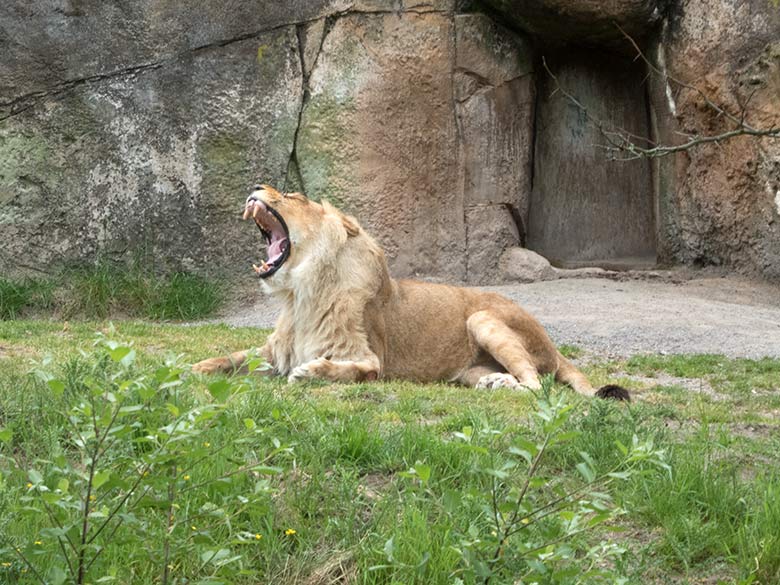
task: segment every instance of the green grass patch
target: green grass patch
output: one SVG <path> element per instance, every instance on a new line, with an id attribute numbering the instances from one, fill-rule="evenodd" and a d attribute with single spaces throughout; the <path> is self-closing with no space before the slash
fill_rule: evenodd
<path id="1" fill-rule="evenodd" d="M 583 355 L 583 350 L 577 346 L 568 344 L 565 344 L 558 346 L 558 349 L 563 356 L 569 359 L 577 359 Z"/>
<path id="2" fill-rule="evenodd" d="M 89 573 L 89 582 L 154 583 L 422 583 L 496 583 L 535 582 L 548 584 L 601 583 L 776 583 L 780 577 L 780 474 L 780 434 L 766 419 L 773 391 L 763 389 L 738 412 L 728 406 L 711 415 L 718 403 L 692 401 L 681 388 L 635 386 L 635 401 L 628 405 L 583 399 L 565 388 L 546 386 L 546 411 L 532 394 L 507 391 L 481 392 L 452 385 L 387 382 L 341 385 L 316 382 L 289 386 L 282 378 L 189 376 L 187 363 L 262 344 L 269 331 L 213 325 L 192 327 L 144 322 L 0 321 L 0 583 L 39 583 L 10 545 L 19 546 L 47 582 L 72 582 L 59 543 L 66 532 L 80 529 L 85 496 L 91 525 L 99 526 L 139 479 L 141 487 L 111 539 L 98 536 L 89 554 L 101 551 Z M 737 394 L 765 382 L 780 360 L 745 361 L 696 356 L 648 356 L 629 363 L 632 374 L 668 371 L 674 376 L 726 380 Z M 528 477 L 528 461 L 553 426 L 558 437 L 547 446 L 520 517 L 532 518 L 500 547 L 500 532 L 512 519 L 515 501 Z M 97 467 L 98 486 L 88 493 L 89 448 L 117 410 L 123 408 Z M 588 500 L 538 519 L 531 512 L 579 488 Z M 609 381 L 613 373 L 627 370 L 624 363 L 594 363 L 586 367 L 593 380 Z M 659 468 L 649 456 L 627 466 L 627 453 L 663 452 L 668 469 Z M 65 530 L 53 525 L 43 501 L 50 506 Z M 761 424 L 744 422 L 748 415 L 763 416 Z M 559 542 L 538 554 L 532 550 L 553 541 Z M 559 398 L 570 410 L 555 409 Z M 597 490 L 587 483 L 600 478 Z"/>
<path id="3" fill-rule="evenodd" d="M 754 390 L 780 390 L 780 360 L 771 358 L 755 359 L 729 359 L 722 355 L 698 354 L 696 355 L 672 355 L 663 356 L 645 355 L 632 357 L 626 363 L 626 371 L 633 374 L 652 374 L 658 372 L 665 372 L 671 375 L 684 378 L 699 378 L 709 381 L 713 388 L 719 391 L 744 394 Z"/>
<path id="4" fill-rule="evenodd" d="M 137 260 L 125 265 L 102 260 L 95 265 L 70 269 L 48 280 L 18 280 L 0 279 L 0 319 L 14 319 L 27 315 L 56 315 L 68 318 L 140 317 L 155 320 L 188 320 L 204 318 L 214 314 L 224 302 L 224 289 L 218 281 L 194 274 L 181 272 L 164 275 L 156 274 L 151 267 Z"/>
<path id="5" fill-rule="evenodd" d="M 12 280 L 0 277 L 0 320 L 15 319 L 27 311 L 32 310 L 42 311 L 50 309 L 52 305 L 53 291 L 54 285 L 50 282 L 33 279 Z"/>

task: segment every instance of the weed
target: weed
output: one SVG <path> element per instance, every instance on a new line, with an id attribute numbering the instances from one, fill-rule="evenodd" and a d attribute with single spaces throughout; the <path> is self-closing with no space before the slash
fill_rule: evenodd
<path id="1" fill-rule="evenodd" d="M 52 301 L 53 285 L 48 282 L 32 279 L 13 280 L 5 278 L 0 278 L 0 320 L 7 319 L 15 319 L 23 312 L 30 309 L 45 310 L 51 307 Z"/>
<path id="2" fill-rule="evenodd" d="M 758 584 L 780 583 L 780 514 L 780 477 L 772 476 L 761 481 L 762 489 L 757 493 L 758 503 L 750 512 L 745 523 L 738 528 L 736 543 L 736 553 L 743 567 L 750 567 L 750 576 L 754 577 Z"/>
<path id="3" fill-rule="evenodd" d="M 702 378 L 708 380 L 715 390 L 734 394 L 746 394 L 753 390 L 773 390 L 780 389 L 780 360 L 770 358 L 754 359 L 729 359 L 721 355 L 696 354 L 692 355 L 652 356 L 643 355 L 631 357 L 626 364 L 626 368 L 629 373 L 648 373 L 664 371 L 674 376 L 688 378 Z"/>

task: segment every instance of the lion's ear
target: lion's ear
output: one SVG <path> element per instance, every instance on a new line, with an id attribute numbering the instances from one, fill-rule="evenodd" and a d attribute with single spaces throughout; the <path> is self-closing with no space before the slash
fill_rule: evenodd
<path id="1" fill-rule="evenodd" d="M 360 228 L 356 222 L 355 218 L 341 214 L 341 221 L 349 237 L 353 237 L 359 235 Z"/>
<path id="2" fill-rule="evenodd" d="M 360 231 L 360 228 L 355 218 L 346 215 L 332 205 L 328 201 L 324 200 L 321 203 L 325 211 L 330 214 L 336 215 L 340 221 L 346 232 L 348 237 L 354 237 L 358 235 Z"/>

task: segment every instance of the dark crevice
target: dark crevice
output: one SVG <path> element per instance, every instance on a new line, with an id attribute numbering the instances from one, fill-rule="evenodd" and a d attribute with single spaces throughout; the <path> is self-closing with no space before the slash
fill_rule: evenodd
<path id="1" fill-rule="evenodd" d="M 149 63 L 127 68 L 104 74 L 95 75 L 64 81 L 48 89 L 28 93 L 9 101 L 0 103 L 0 108 L 10 108 L 10 112 L 0 116 L 1 121 L 17 115 L 35 106 L 44 98 L 58 95 L 85 84 L 98 82 L 112 78 L 132 75 L 152 69 L 162 68 L 162 62 Z"/>
<path id="2" fill-rule="evenodd" d="M 461 159 L 463 155 L 463 140 L 459 110 L 459 102 L 456 95 L 456 81 L 455 76 L 458 71 L 457 62 L 457 32 L 454 12 L 451 16 L 451 41 L 452 45 L 451 52 L 450 74 L 451 92 L 451 104 L 455 126 L 458 168 L 458 180 L 457 187 L 462 198 L 463 213 L 462 217 L 464 232 L 464 273 L 463 278 L 467 281 L 469 277 L 469 230 L 467 208 L 465 197 L 465 179 L 463 165 Z"/>
<path id="3" fill-rule="evenodd" d="M 537 148 L 538 115 L 541 101 L 540 96 L 542 93 L 538 76 L 534 81 L 535 89 L 534 87 L 533 110 L 531 120 L 530 155 L 529 173 L 530 171 L 529 189 L 525 216 L 526 222 L 530 222 L 530 210 L 533 198 L 533 194 L 535 186 L 536 176 Z M 525 231 L 522 246 L 525 247 Z"/>
<path id="4" fill-rule="evenodd" d="M 293 183 L 297 183 L 302 192 L 306 192 L 302 176 L 298 159 L 297 148 L 298 137 L 302 123 L 303 113 L 307 102 L 308 86 L 308 77 L 306 73 L 304 54 L 305 47 L 302 37 L 302 32 L 304 25 L 298 24 L 295 28 L 298 51 L 299 62 L 301 73 L 301 90 L 300 105 L 297 116 L 297 120 L 285 175 L 284 183 L 282 191 L 286 193 L 292 176 Z"/>
<path id="5" fill-rule="evenodd" d="M 526 237 L 525 223 L 518 207 L 511 203 L 506 202 L 502 204 L 510 214 L 517 229 L 519 244 L 521 247 L 525 247 Z"/>
<path id="6" fill-rule="evenodd" d="M 306 69 L 304 56 L 305 46 L 303 35 L 303 28 L 312 22 L 296 25 L 296 33 L 298 49 L 298 53 L 302 79 L 301 88 L 301 101 L 299 110 L 286 172 L 284 190 L 285 192 L 289 183 L 298 185 L 301 192 L 306 193 L 305 186 L 298 153 L 298 139 L 303 120 L 303 114 L 310 100 L 311 92 L 309 83 L 319 61 L 326 39 L 339 17 L 334 15 L 325 16 L 324 24 L 317 50 L 308 73 Z"/>

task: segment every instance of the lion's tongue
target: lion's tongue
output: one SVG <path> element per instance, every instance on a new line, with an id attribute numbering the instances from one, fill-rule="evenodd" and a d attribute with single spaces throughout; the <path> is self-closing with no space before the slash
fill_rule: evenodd
<path id="1" fill-rule="evenodd" d="M 282 254 L 284 249 L 284 245 L 287 241 L 287 238 L 280 238 L 272 241 L 267 250 L 268 258 L 268 263 L 273 263 L 280 258 Z"/>

